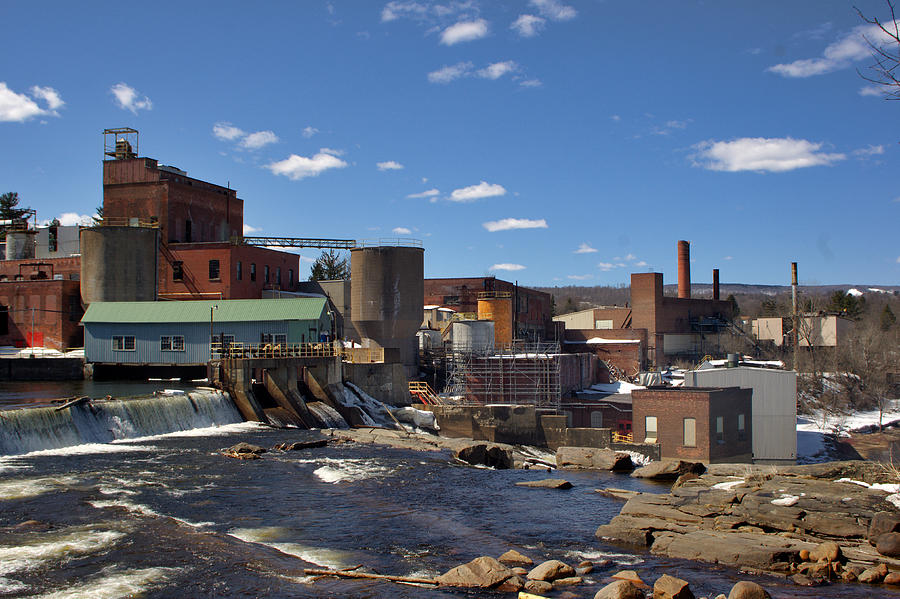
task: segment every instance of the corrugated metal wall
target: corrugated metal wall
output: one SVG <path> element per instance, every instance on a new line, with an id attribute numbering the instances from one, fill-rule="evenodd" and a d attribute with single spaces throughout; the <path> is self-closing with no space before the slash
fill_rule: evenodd
<path id="1" fill-rule="evenodd" d="M 209 323 L 179 323 L 175 324 L 137 323 L 120 324 L 102 323 L 84 323 L 85 335 L 84 344 L 86 361 L 94 363 L 150 364 L 200 364 L 209 361 Z M 303 333 L 309 343 L 311 330 L 315 333 L 313 341 L 317 341 L 319 330 L 324 330 L 324 323 L 314 320 L 304 321 L 280 321 L 221 323 L 213 322 L 214 335 L 233 335 L 236 343 L 260 344 L 261 334 L 285 334 L 289 343 L 301 343 Z M 160 336 L 184 335 L 185 351 L 160 351 Z M 135 351 L 120 351 L 112 349 L 112 336 L 135 336 Z"/>
<path id="2" fill-rule="evenodd" d="M 752 432 L 754 461 L 796 460 L 797 447 L 796 418 L 797 378 L 796 372 L 744 367 L 700 370 L 685 373 L 685 385 L 704 387 L 735 387 L 753 389 L 752 408 Z"/>

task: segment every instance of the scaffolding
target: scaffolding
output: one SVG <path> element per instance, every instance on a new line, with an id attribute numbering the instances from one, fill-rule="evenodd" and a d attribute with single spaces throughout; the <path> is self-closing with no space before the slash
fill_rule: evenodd
<path id="1" fill-rule="evenodd" d="M 560 374 L 559 343 L 515 342 L 509 345 L 496 348 L 494 352 L 474 351 L 456 348 L 448 358 L 449 373 L 445 392 L 450 395 L 461 396 L 460 405 L 512 404 L 519 405 L 533 405 L 546 408 L 558 409 L 561 395 Z"/>

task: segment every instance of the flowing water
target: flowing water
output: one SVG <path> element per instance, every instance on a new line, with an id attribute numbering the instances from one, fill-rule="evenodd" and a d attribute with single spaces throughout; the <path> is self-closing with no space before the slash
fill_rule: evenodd
<path id="1" fill-rule="evenodd" d="M 610 486 L 662 493 L 666 488 L 622 475 L 592 472 L 565 472 L 575 488 L 563 491 L 517 487 L 516 482 L 548 477 L 546 471 L 496 470 L 459 465 L 444 452 L 418 452 L 348 444 L 291 452 L 270 451 L 257 461 L 227 459 L 218 451 L 241 440 L 269 448 L 278 443 L 318 438 L 327 432 L 276 429 L 236 421 L 234 407 L 212 394 L 190 394 L 153 403 L 103 406 L 94 424 L 82 423 L 68 439 L 81 435 L 79 444 L 20 453 L 34 447 L 22 445 L 0 460 L 0 597 L 82 598 L 143 597 L 323 597 L 370 598 L 467 597 L 491 595 L 360 580 L 311 579 L 302 570 L 312 567 L 345 568 L 362 564 L 371 571 L 397 575 L 430 577 L 483 554 L 496 556 L 513 547 L 537 560 L 556 558 L 569 562 L 609 559 L 615 563 L 588 576 L 586 585 L 568 589 L 583 597 L 592 597 L 615 569 L 634 568 L 650 582 L 665 572 L 688 579 L 696 596 L 726 594 L 735 581 L 748 578 L 734 570 L 628 552 L 596 542 L 593 532 L 617 513 L 622 504 L 593 492 L 596 488 Z M 842 585 L 813 589 L 795 587 L 773 578 L 756 578 L 776 597 L 868 597 L 868 588 Z M 47 417 L 18 415 L 19 436 L 10 435 L 9 412 L 4 412 L 0 432 L 22 441 L 28 420 L 35 417 L 32 438 L 45 434 L 48 448 L 61 440 L 54 430 L 70 426 Z M 151 437 L 166 426 L 185 430 Z M 123 421 L 110 429 L 110 413 Z M 102 443 L 104 429 L 114 441 Z"/>

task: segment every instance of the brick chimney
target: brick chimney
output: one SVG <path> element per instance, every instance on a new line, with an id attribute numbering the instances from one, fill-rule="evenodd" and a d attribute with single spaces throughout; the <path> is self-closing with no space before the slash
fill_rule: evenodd
<path id="1" fill-rule="evenodd" d="M 691 298 L 690 262 L 690 244 L 688 241 L 680 240 L 677 245 L 678 249 L 678 298 Z"/>
<path id="2" fill-rule="evenodd" d="M 720 300 L 719 277 L 719 269 L 713 269 L 713 300 Z"/>

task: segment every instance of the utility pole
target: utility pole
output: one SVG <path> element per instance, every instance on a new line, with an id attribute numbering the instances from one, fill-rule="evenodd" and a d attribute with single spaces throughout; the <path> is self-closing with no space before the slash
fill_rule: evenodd
<path id="1" fill-rule="evenodd" d="M 793 368 L 795 372 L 799 372 L 799 325 L 798 302 L 798 289 L 797 262 L 791 262 L 792 306 L 793 328 L 792 340 L 793 342 Z"/>

